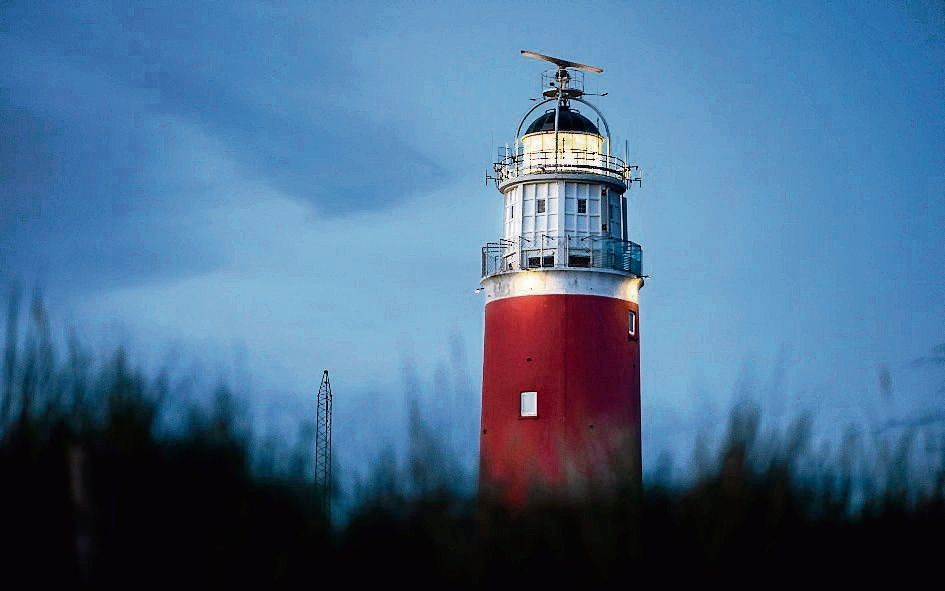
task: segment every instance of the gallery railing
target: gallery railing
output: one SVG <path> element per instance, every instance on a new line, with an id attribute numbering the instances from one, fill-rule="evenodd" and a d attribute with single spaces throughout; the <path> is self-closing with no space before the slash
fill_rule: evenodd
<path id="1" fill-rule="evenodd" d="M 538 174 L 594 174 L 610 177 L 626 182 L 631 180 L 633 170 L 621 159 L 615 156 L 581 150 L 566 149 L 556 151 L 552 150 L 503 155 L 494 164 L 495 178 L 497 185 L 519 176 Z"/>
<path id="2" fill-rule="evenodd" d="M 515 239 L 501 239 L 497 242 L 491 242 L 482 247 L 482 277 L 500 273 L 534 269 L 565 268 L 595 268 L 621 272 L 642 277 L 642 247 L 636 243 L 604 236 L 564 237 L 539 235 L 533 238 L 521 236 Z"/>

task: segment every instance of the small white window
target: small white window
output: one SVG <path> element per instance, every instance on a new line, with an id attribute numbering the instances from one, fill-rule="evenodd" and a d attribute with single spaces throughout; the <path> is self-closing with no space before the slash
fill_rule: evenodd
<path id="1" fill-rule="evenodd" d="M 632 337 L 636 336 L 637 328 L 637 321 L 636 312 L 631 309 L 628 313 L 628 334 Z"/>
<path id="2" fill-rule="evenodd" d="M 545 213 L 546 209 L 546 203 L 545 199 L 538 199 L 537 202 L 537 213 Z"/>
<path id="3" fill-rule="evenodd" d="M 528 392 L 521 392 L 521 396 L 520 417 L 538 417 L 537 406 L 537 392 L 533 391 Z"/>

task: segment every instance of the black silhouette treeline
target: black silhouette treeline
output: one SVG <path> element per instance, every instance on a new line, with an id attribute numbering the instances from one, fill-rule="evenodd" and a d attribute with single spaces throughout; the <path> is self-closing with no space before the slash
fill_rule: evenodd
<path id="1" fill-rule="evenodd" d="M 908 578 L 939 567 L 945 547 L 945 465 L 941 432 L 912 430 L 891 441 L 852 432 L 837 450 L 811 449 L 808 420 L 801 419 L 782 432 L 761 433 L 758 409 L 746 404 L 735 409 L 722 444 L 701 454 L 693 484 L 671 486 L 658 476 L 641 489 L 630 482 L 619 496 L 583 502 L 538 496 L 533 504 L 512 513 L 456 490 L 457 469 L 434 432 L 411 418 L 411 456 L 402 467 L 391 455 L 383 456 L 333 529 L 324 521 L 303 448 L 265 454 L 245 422 L 234 396 L 222 386 L 197 405 L 187 386 L 134 368 L 120 351 L 98 362 L 72 338 L 63 350 L 56 346 L 40 301 L 32 302 L 31 321 L 20 326 L 15 296 L 7 317 L 0 394 L 0 583 L 58 584 L 81 588 L 183 586 L 199 584 L 275 587 L 325 586 L 344 583 L 439 584 L 461 587 L 509 584 L 581 585 L 748 579 L 760 583 L 830 577 L 845 581 L 869 579 L 882 572 Z"/>

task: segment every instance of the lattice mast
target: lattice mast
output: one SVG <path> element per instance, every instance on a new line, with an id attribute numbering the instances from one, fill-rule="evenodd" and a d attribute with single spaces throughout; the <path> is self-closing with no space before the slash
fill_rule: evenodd
<path id="1" fill-rule="evenodd" d="M 315 476 L 316 484 L 325 515 L 330 518 L 332 481 L 331 477 L 332 467 L 332 394 L 328 370 L 325 369 L 317 395 L 315 443 Z"/>

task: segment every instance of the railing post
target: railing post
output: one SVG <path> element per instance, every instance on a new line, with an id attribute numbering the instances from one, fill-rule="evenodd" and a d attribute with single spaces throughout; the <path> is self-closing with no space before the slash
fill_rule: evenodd
<path id="1" fill-rule="evenodd" d="M 518 240 L 518 269 L 523 269 L 527 268 L 527 262 L 525 258 L 524 248 L 523 241 L 523 237 L 519 235 Z"/>

